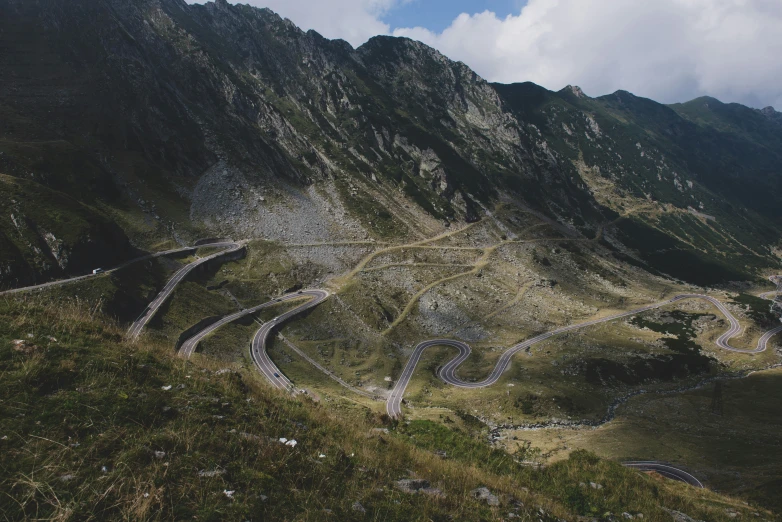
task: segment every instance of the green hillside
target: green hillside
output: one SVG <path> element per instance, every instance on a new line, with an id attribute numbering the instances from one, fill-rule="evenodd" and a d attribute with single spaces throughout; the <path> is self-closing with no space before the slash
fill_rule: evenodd
<path id="1" fill-rule="evenodd" d="M 134 347 L 123 342 L 122 333 L 108 318 L 86 312 L 67 300 L 53 306 L 38 298 L 0 304 L 0 412 L 0 446 L 5 457 L 0 464 L 0 510 L 6 519 L 269 520 L 530 520 L 622 519 L 624 512 L 649 520 L 670 519 L 671 509 L 707 521 L 731 520 L 729 513 L 769 520 L 773 515 L 712 492 L 634 472 L 581 451 L 569 459 L 539 471 L 522 464 L 524 451 L 512 455 L 486 446 L 483 429 L 468 417 L 451 427 L 424 421 L 398 424 L 343 401 L 325 403 L 304 399 L 293 400 L 262 385 L 257 374 L 229 366 L 221 367 L 202 359 L 187 363 L 169 356 L 167 349 L 150 343 Z M 488 488 L 491 497 L 475 498 L 477 488 Z"/>

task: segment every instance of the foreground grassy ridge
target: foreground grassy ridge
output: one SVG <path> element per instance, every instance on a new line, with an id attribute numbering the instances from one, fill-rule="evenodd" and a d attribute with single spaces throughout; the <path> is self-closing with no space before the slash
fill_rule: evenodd
<path id="1" fill-rule="evenodd" d="M 107 518 L 232 520 L 236 519 L 321 520 L 331 515 L 337 520 L 365 518 L 351 507 L 357 500 L 376 518 L 418 519 L 440 518 L 449 511 L 471 519 L 494 518 L 488 508 L 474 502 L 459 506 L 464 490 L 482 477 L 445 468 L 441 477 L 458 486 L 444 500 L 434 501 L 422 496 L 408 496 L 379 489 L 410 470 L 430 466 L 425 455 L 390 438 L 363 438 L 372 424 L 357 417 L 340 423 L 318 407 L 289 400 L 259 386 L 253 374 L 221 373 L 177 361 L 154 347 L 134 348 L 122 344 L 121 331 L 75 309 L 50 309 L 29 303 L 21 305 L 3 304 L 2 363 L 4 375 L 2 389 L 4 452 L 7 457 L 2 465 L 2 511 L 10 519 L 49 517 L 102 520 Z M 14 351 L 11 341 L 16 337 L 26 337 L 26 332 L 35 332 L 29 345 Z M 280 436 L 299 441 L 295 448 L 276 441 Z M 52 324 L 53 328 L 41 331 L 40 324 Z M 223 491 L 233 491 L 232 499 Z"/>
<path id="2" fill-rule="evenodd" d="M 5 520 L 42 519 L 77 520 L 133 519 L 138 520 L 418 520 L 502 520 L 512 511 L 525 520 L 574 520 L 578 514 L 602 517 L 601 510 L 644 512 L 649 520 L 669 519 L 661 505 L 707 520 L 727 520 L 723 506 L 736 504 L 713 493 L 693 490 L 683 485 L 656 481 L 583 453 L 544 472 L 533 472 L 479 441 L 475 425 L 460 429 L 417 423 L 387 433 L 370 431 L 384 420 L 364 410 L 333 400 L 322 405 L 288 398 L 263 386 L 254 372 L 217 371 L 217 367 L 197 366 L 171 357 L 169 349 L 153 345 L 131 346 L 123 342 L 122 330 L 98 315 L 60 303 L 56 308 L 34 299 L 0 302 L 0 442 L 4 457 L 0 463 L 0 512 Z M 425 478 L 445 496 L 411 495 L 395 490 L 393 481 L 411 476 Z M 468 491 L 484 485 L 501 498 L 498 509 L 471 498 Z M 605 485 L 601 494 L 578 485 L 593 480 Z M 431 452 L 436 445 L 450 456 L 444 460 Z M 280 437 L 297 440 L 295 448 L 277 442 Z M 366 512 L 353 509 L 357 501 Z"/>

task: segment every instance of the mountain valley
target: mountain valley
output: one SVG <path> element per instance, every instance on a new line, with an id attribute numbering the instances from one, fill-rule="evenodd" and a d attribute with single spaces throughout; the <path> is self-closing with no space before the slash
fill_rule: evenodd
<path id="1" fill-rule="evenodd" d="M 623 91 L 593 99 L 573 85 L 555 93 L 531 83 L 496 85 L 420 42 L 378 35 L 358 48 L 302 30 L 271 11 L 219 0 L 201 5 L 177 0 L 5 0 L 0 3 L 0 229 L 0 446 L 8 457 L 0 468 L 0 511 L 6 519 L 411 520 L 779 520 L 782 449 L 778 426 L 782 341 L 776 277 L 782 274 L 782 115 L 772 108 L 760 110 L 707 98 L 667 106 Z M 665 463 L 696 476 L 705 488 L 670 480 L 657 470 L 643 474 L 620 465 L 630 461 Z M 457 368 L 451 362 L 462 344 L 472 351 Z M 206 332 L 192 355 L 180 349 L 201 332 Z M 420 342 L 436 341 L 410 366 Z M 299 309 L 314 290 L 318 306 Z M 213 325 L 234 313 L 237 319 L 212 330 Z"/>

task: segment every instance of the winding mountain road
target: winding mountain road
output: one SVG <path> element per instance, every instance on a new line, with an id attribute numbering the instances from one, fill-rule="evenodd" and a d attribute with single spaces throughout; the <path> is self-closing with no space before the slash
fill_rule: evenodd
<path id="1" fill-rule="evenodd" d="M 232 242 L 222 242 L 210 244 L 202 245 L 196 248 L 223 248 L 223 250 L 198 260 L 185 266 L 175 273 L 173 277 L 169 280 L 163 289 L 149 305 L 145 309 L 137 320 L 132 324 L 127 333 L 128 339 L 136 341 L 145 327 L 173 292 L 178 284 L 192 271 L 199 266 L 207 263 L 212 260 L 236 251 L 243 247 L 242 243 Z"/>
<path id="2" fill-rule="evenodd" d="M 633 310 L 557 329 L 547 332 L 515 345 L 504 352 L 487 378 L 478 382 L 468 382 L 459 378 L 455 372 L 471 354 L 471 346 L 461 341 L 450 339 L 437 339 L 425 341 L 416 346 L 386 402 L 387 414 L 393 418 L 402 417 L 402 398 L 423 353 L 430 347 L 445 346 L 456 348 L 459 353 L 438 370 L 438 377 L 446 383 L 457 387 L 471 389 L 485 388 L 496 383 L 508 367 L 514 355 L 535 345 L 558 335 L 653 310 L 688 299 L 702 299 L 716 307 L 729 322 L 729 329 L 716 340 L 717 347 L 733 352 L 754 354 L 766 351 L 770 338 L 782 332 L 782 324 L 766 332 L 758 340 L 757 348 L 750 350 L 735 348 L 729 342 L 741 333 L 741 324 L 721 302 L 710 296 L 699 294 L 681 294 L 670 299 Z M 179 351 L 180 356 L 189 358 L 203 339 L 222 326 L 280 303 L 310 297 L 309 301 L 261 325 L 254 336 L 250 348 L 251 359 L 257 368 L 275 388 L 293 392 L 295 387 L 270 358 L 267 351 L 267 339 L 276 328 L 291 318 L 317 306 L 330 296 L 328 290 L 310 289 L 286 295 L 263 304 L 227 316 L 204 329 L 183 343 Z M 108 274 L 144 260 L 191 251 L 197 248 L 221 248 L 222 250 L 185 266 L 175 273 L 163 289 L 128 330 L 128 339 L 136 340 L 144 328 L 177 287 L 192 270 L 212 260 L 242 248 L 242 244 L 227 240 L 207 244 L 159 252 L 134 259 L 101 273 Z M 652 471 L 703 489 L 703 484 L 691 474 L 666 463 L 651 461 L 623 462 L 624 466 L 642 471 Z M 100 274 L 89 274 L 68 279 L 0 292 L 0 296 L 37 290 L 84 280 Z M 774 300 L 780 291 L 760 293 L 761 298 Z M 773 276 L 768 279 L 774 283 L 779 283 L 781 276 Z"/>
<path id="3" fill-rule="evenodd" d="M 648 305 L 644 307 L 606 317 L 572 325 L 541 334 L 533 338 L 513 346 L 503 353 L 490 375 L 481 382 L 466 382 L 457 377 L 456 372 L 459 366 L 469 357 L 471 350 L 469 345 L 461 341 L 449 339 L 437 339 L 422 342 L 416 347 L 402 372 L 387 401 L 387 414 L 393 418 L 401 417 L 402 413 L 401 405 L 404 394 L 423 352 L 432 346 L 447 346 L 455 348 L 460 352 L 438 370 L 438 377 L 445 382 L 456 387 L 474 389 L 487 387 L 496 383 L 510 364 L 512 357 L 521 351 L 558 335 L 637 314 L 659 308 L 688 299 L 703 299 L 714 305 L 728 320 L 730 324 L 728 331 L 721 335 L 716 342 L 717 346 L 723 349 L 739 353 L 761 353 L 767 349 L 768 342 L 773 336 L 782 331 L 782 324 L 768 331 L 759 339 L 757 347 L 752 351 L 731 347 L 729 341 L 741 333 L 741 326 L 739 322 L 721 302 L 712 297 L 699 294 L 682 294 L 665 301 Z"/>
<path id="4" fill-rule="evenodd" d="M 780 293 L 782 289 L 782 276 L 776 275 L 768 277 L 768 280 L 773 284 L 777 285 L 777 290 L 762 293 L 757 296 L 763 299 L 775 300 Z"/>
<path id="5" fill-rule="evenodd" d="M 303 290 L 299 292 L 286 295 L 263 304 L 227 316 L 199 332 L 183 343 L 179 351 L 180 356 L 188 358 L 193 354 L 200 341 L 219 328 L 229 323 L 280 303 L 310 297 L 309 301 L 263 324 L 256 333 L 251 344 L 250 353 L 253 362 L 258 369 L 274 387 L 285 390 L 293 390 L 293 384 L 272 361 L 266 350 L 266 345 L 269 336 L 274 329 L 293 317 L 317 306 L 329 297 L 329 291 L 314 289 L 312 290 Z"/>
<path id="6" fill-rule="evenodd" d="M 704 488 L 703 484 L 694 476 L 680 469 L 665 463 L 654 461 L 634 461 L 630 462 L 622 462 L 623 466 L 639 470 L 645 472 L 652 471 L 656 472 L 665 477 L 686 483 L 699 488 Z"/>
<path id="7" fill-rule="evenodd" d="M 108 269 L 96 274 L 92 273 L 74 277 L 31 286 L 0 291 L 0 296 L 36 291 L 57 286 L 61 286 L 104 275 L 113 273 L 133 264 L 144 261 L 165 256 L 190 252 L 200 248 L 217 247 L 225 246 L 227 243 L 214 243 L 168 250 L 145 255 L 128 261 L 114 268 Z"/>

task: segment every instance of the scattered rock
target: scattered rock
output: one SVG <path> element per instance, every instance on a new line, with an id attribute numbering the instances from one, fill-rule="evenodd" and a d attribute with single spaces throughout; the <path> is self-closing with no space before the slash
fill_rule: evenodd
<path id="1" fill-rule="evenodd" d="M 14 351 L 21 353 L 29 354 L 35 351 L 38 347 L 34 345 L 27 344 L 27 342 L 23 340 L 13 340 L 12 343 Z"/>
<path id="2" fill-rule="evenodd" d="M 207 471 L 205 470 L 201 470 L 198 472 L 198 476 L 204 478 L 211 478 L 225 474 L 225 470 L 221 469 L 216 469 L 214 470 Z"/>
<path id="3" fill-rule="evenodd" d="M 485 487 L 481 487 L 471 491 L 470 494 L 473 498 L 480 500 L 484 500 L 490 506 L 500 506 L 499 498 L 491 493 L 489 489 Z"/>
<path id="4" fill-rule="evenodd" d="M 441 498 L 445 498 L 445 493 L 441 490 L 437 488 L 425 488 L 420 490 L 419 489 L 419 493 L 434 497 Z"/>
<path id="5" fill-rule="evenodd" d="M 162 451 L 155 451 L 154 454 L 156 458 L 156 459 L 161 460 L 166 456 L 166 452 Z"/>
<path id="6" fill-rule="evenodd" d="M 161 389 L 164 391 L 168 391 L 172 389 L 172 386 L 170 385 L 166 385 L 161 387 Z"/>
<path id="7" fill-rule="evenodd" d="M 598 490 L 603 489 L 603 485 L 594 482 L 590 482 L 589 484 L 592 489 L 594 489 Z"/>
<path id="8" fill-rule="evenodd" d="M 63 482 L 68 482 L 76 478 L 75 475 L 71 474 L 65 474 L 60 477 L 59 480 Z"/>
<path id="9" fill-rule="evenodd" d="M 223 492 L 226 497 L 232 500 L 234 500 L 234 498 L 233 496 L 235 492 L 234 490 L 224 490 Z"/>
<path id="10" fill-rule="evenodd" d="M 422 489 L 425 489 L 430 487 L 429 481 L 422 479 L 402 479 L 395 482 L 396 488 L 406 493 L 415 493 Z"/>
<path id="11" fill-rule="evenodd" d="M 663 508 L 670 514 L 675 522 L 702 522 L 691 517 L 681 512 L 667 509 L 668 508 Z"/>
<path id="12" fill-rule="evenodd" d="M 355 502 L 354 502 L 352 506 L 352 510 L 358 512 L 362 513 L 366 513 L 366 510 L 363 505 L 357 501 Z"/>

